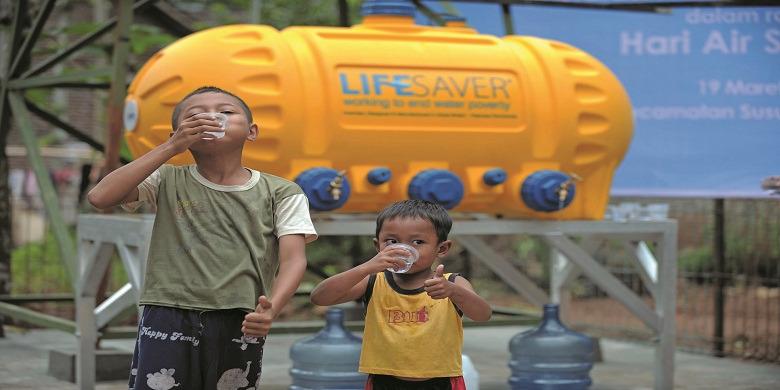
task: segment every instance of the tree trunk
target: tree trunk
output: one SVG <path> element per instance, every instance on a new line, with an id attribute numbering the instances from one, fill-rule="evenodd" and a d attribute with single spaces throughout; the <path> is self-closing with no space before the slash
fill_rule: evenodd
<path id="1" fill-rule="evenodd" d="M 1 137 L 0 140 L 0 294 L 10 294 L 11 270 L 12 231 L 10 198 L 11 194 L 8 178 L 9 173 L 8 164 L 8 160 L 5 151 L 6 141 L 5 137 Z M 4 333 L 3 324 L 4 318 L 0 315 L 0 337 L 4 337 Z"/>
<path id="2" fill-rule="evenodd" d="M 9 164 L 6 152 L 7 138 L 12 126 L 10 111 L 10 105 L 6 98 L 6 90 L 0 87 L 0 117 L 0 294 L 9 294 L 11 287 L 11 267 L 12 235 L 11 206 L 10 202 L 11 194 L 8 178 L 9 172 Z M 13 20 L 18 7 L 22 7 L 18 23 L 11 22 L 12 28 L 3 34 L 0 46 L 0 74 L 8 80 L 12 79 L 11 75 L 6 75 L 11 64 L 12 59 L 21 45 L 23 30 L 30 24 L 27 1 L 19 1 L 15 7 L 9 7 L 13 2 L 0 0 L 0 5 L 4 12 L 0 12 L 0 23 L 8 23 L 7 16 Z M 29 53 L 19 64 L 15 73 L 19 74 L 29 67 L 30 59 Z M 0 314 L 0 337 L 5 337 L 3 326 L 5 319 Z"/>

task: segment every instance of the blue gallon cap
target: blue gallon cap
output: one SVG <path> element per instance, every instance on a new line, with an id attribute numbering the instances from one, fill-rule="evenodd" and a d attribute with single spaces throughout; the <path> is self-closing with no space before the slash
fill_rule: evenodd
<path id="1" fill-rule="evenodd" d="M 362 16 L 377 15 L 404 16 L 414 17 L 415 13 L 415 6 L 410 1 L 400 0 L 365 0 L 361 7 L 361 12 Z"/>

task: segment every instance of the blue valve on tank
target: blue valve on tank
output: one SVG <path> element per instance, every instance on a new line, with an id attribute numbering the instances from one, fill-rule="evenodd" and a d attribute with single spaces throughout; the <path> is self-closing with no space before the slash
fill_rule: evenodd
<path id="1" fill-rule="evenodd" d="M 307 197 L 308 197 L 311 208 L 317 211 L 327 211 L 336 209 L 342 207 L 348 199 L 350 194 L 350 185 L 348 180 L 344 176 L 344 171 L 337 171 L 333 169 L 320 167 L 309 169 L 303 172 L 296 177 L 295 182 L 300 186 Z"/>
<path id="2" fill-rule="evenodd" d="M 413 17 L 415 13 L 415 6 L 410 1 L 404 0 L 364 0 L 361 9 L 361 16 L 376 15 L 405 16 L 409 16 Z"/>
<path id="3" fill-rule="evenodd" d="M 548 212 L 552 212 L 560 210 L 568 206 L 572 201 L 575 195 L 575 187 L 574 180 L 579 180 L 579 177 L 573 174 L 570 176 L 558 171 L 548 170 L 542 170 L 533 173 L 526 178 L 521 187 L 521 198 L 530 209 L 538 211 Z"/>
<path id="4" fill-rule="evenodd" d="M 483 181 L 486 185 L 493 186 L 499 185 L 505 182 L 507 178 L 507 173 L 504 169 L 500 168 L 495 168 L 487 171 L 483 174 Z"/>
<path id="5" fill-rule="evenodd" d="M 464 194 L 464 187 L 460 179 L 450 171 L 438 169 L 430 169 L 421 172 L 414 176 L 409 185 L 408 190 L 409 198 L 429 201 L 440 204 L 447 209 L 451 209 L 458 205 L 462 199 Z"/>
<path id="6" fill-rule="evenodd" d="M 373 185 L 380 185 L 385 183 L 389 181 L 392 177 L 392 173 L 390 169 L 385 167 L 379 167 L 373 169 L 367 173 L 367 181 Z"/>

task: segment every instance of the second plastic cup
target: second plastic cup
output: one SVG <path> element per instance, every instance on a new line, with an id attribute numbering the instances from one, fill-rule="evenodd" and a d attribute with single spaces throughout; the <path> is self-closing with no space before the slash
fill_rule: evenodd
<path id="1" fill-rule="evenodd" d="M 207 134 L 211 134 L 216 138 L 220 138 L 224 137 L 227 126 L 227 115 L 220 113 L 212 113 L 212 118 L 218 122 L 220 127 L 223 131 L 219 132 L 204 132 Z"/>
<path id="2" fill-rule="evenodd" d="M 409 254 L 399 258 L 405 262 L 405 267 L 398 269 L 388 268 L 389 271 L 396 273 L 406 273 L 418 259 L 419 255 L 418 251 L 413 247 L 409 245 L 401 243 L 395 243 L 387 246 L 386 248 L 397 248 L 405 250 Z"/>

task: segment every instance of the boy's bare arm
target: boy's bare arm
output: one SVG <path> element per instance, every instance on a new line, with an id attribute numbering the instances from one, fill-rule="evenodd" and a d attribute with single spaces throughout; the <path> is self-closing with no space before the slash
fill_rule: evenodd
<path id="1" fill-rule="evenodd" d="M 439 265 L 437 268 L 433 278 L 425 281 L 425 290 L 432 298 L 437 299 L 449 298 L 467 317 L 475 321 L 485 321 L 489 320 L 492 314 L 492 310 L 489 304 L 474 291 L 470 283 L 464 277 L 456 277 L 453 283 L 443 277 L 444 273 L 444 265 Z"/>
<path id="2" fill-rule="evenodd" d="M 301 234 L 292 234 L 279 237 L 279 258 L 280 264 L 278 273 L 271 292 L 271 302 L 273 306 L 275 315 L 279 313 L 286 305 L 295 293 L 305 273 L 307 261 L 305 251 L 305 237 Z"/>
<path id="3" fill-rule="evenodd" d="M 380 272 L 388 268 L 398 268 L 405 265 L 401 257 L 406 254 L 405 250 L 396 248 L 386 248 L 368 261 L 344 272 L 340 273 L 329 278 L 317 285 L 311 294 L 311 302 L 317 305 L 324 306 L 332 305 L 352 301 L 358 299 L 364 295 L 368 284 L 368 280 L 369 276 L 375 273 Z"/>
<path id="4" fill-rule="evenodd" d="M 97 184 L 88 194 L 88 200 L 93 206 L 102 209 L 137 200 L 138 196 L 137 188 L 140 183 L 171 158 L 185 151 L 195 142 L 202 139 L 214 139 L 213 135 L 202 133 L 220 128 L 213 125 L 217 122 L 207 116 L 203 116 L 199 114 L 182 121 L 177 130 L 168 141 L 158 146 L 148 153 L 110 173 Z"/>
<path id="5" fill-rule="evenodd" d="M 467 317 L 475 321 L 488 321 L 492 315 L 492 309 L 486 301 L 474 291 L 472 286 L 469 281 L 462 277 L 456 277 L 454 283 L 458 288 L 450 298 Z"/>
<path id="6" fill-rule="evenodd" d="M 102 179 L 88 194 L 88 199 L 91 204 L 97 208 L 103 209 L 138 200 L 138 185 L 169 159 L 175 155 L 168 144 L 164 143 L 148 153 L 129 163 L 115 170 Z"/>
<path id="7" fill-rule="evenodd" d="M 246 336 L 263 337 L 267 335 L 270 330 L 273 321 L 286 305 L 294 294 L 298 287 L 306 269 L 305 242 L 305 235 L 291 234 L 279 237 L 279 258 L 280 264 L 278 273 L 271 291 L 271 300 L 263 295 L 258 298 L 258 304 L 254 312 L 247 314 L 242 324 L 242 331 Z"/>
<path id="8" fill-rule="evenodd" d="M 364 263 L 354 268 L 330 277 L 318 284 L 312 292 L 310 298 L 312 303 L 321 306 L 326 306 L 353 301 L 363 296 L 366 290 L 368 279 L 371 273 Z"/>

